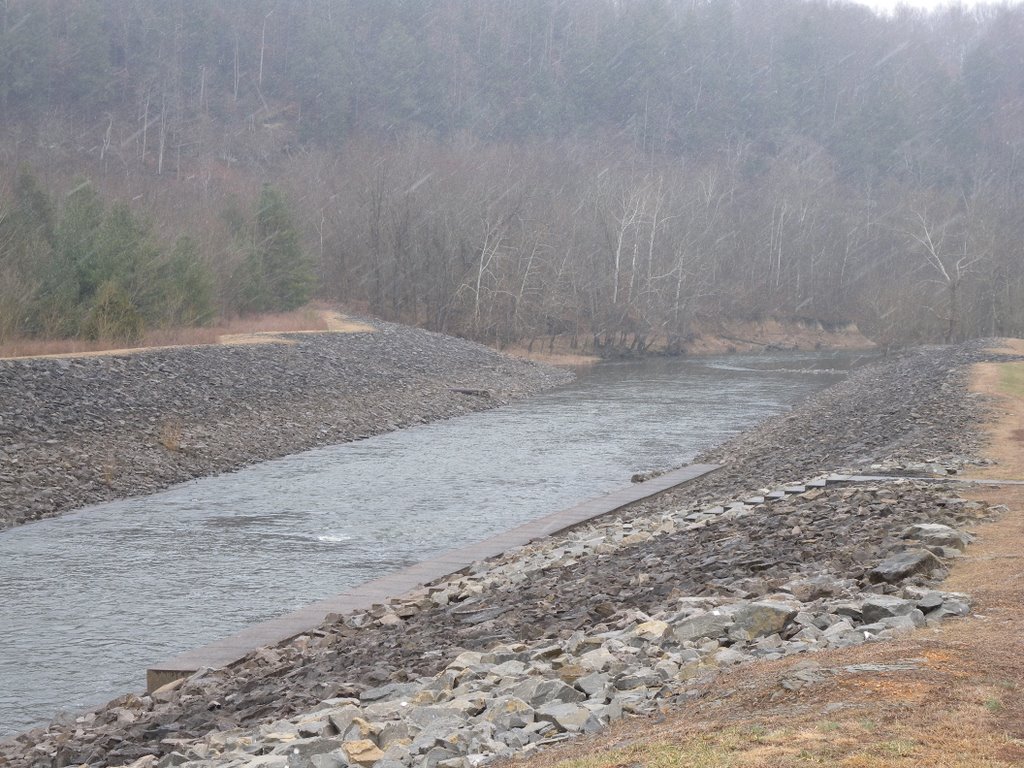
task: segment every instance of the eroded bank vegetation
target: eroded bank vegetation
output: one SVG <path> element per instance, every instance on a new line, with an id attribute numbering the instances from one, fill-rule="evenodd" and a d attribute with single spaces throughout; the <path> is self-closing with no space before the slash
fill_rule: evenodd
<path id="1" fill-rule="evenodd" d="M 1021 121 L 1024 117 L 1024 10 L 1008 8 L 877 17 L 860 6 L 811 2 L 611 2 L 538 0 L 513 4 L 462 0 L 359 3 L 340 0 L 175 2 L 6 3 L 0 11 L 0 111 L 0 337 L 138 335 L 144 328 L 197 323 L 240 312 L 292 308 L 314 294 L 396 319 L 499 344 L 563 338 L 584 349 L 676 348 L 702 322 L 773 317 L 839 328 L 852 322 L 881 343 L 1021 334 L 1024 323 Z"/>

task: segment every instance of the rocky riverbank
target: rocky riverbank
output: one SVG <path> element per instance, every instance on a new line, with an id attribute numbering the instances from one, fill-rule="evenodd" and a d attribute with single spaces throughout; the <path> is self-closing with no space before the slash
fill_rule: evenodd
<path id="1" fill-rule="evenodd" d="M 172 484 L 323 445 L 342 442 L 495 406 L 567 381 L 571 377 L 562 371 L 504 356 L 479 344 L 375 320 L 373 333 L 293 334 L 284 343 L 168 348 L 117 355 L 0 360 L 0 529 L 89 504 L 153 492 Z"/>
<path id="2" fill-rule="evenodd" d="M 925 351 L 861 370 L 790 414 L 764 424 L 700 458 L 725 464 L 716 474 L 559 536 L 507 553 L 364 613 L 335 617 L 316 630 L 279 648 L 261 649 L 231 670 L 206 670 L 148 696 L 127 695 L 91 714 L 67 717 L 0 745 L 0 760 L 15 765 L 233 765 L 257 767 L 375 765 L 381 768 L 416 765 L 460 767 L 557 742 L 634 712 L 645 713 L 695 695 L 699 682 L 733 665 L 877 640 L 968 611 L 969 597 L 938 592 L 934 586 L 971 537 L 968 528 L 1001 510 L 959 497 L 954 486 L 909 480 L 825 486 L 813 478 L 840 469 L 955 475 L 971 464 L 984 405 L 966 393 L 966 365 L 988 357 L 980 343 Z M 817 674 L 811 662 L 787 683 L 798 688 Z M 790 492 L 771 493 L 785 483 Z"/>
<path id="3" fill-rule="evenodd" d="M 336 691 L 320 702 L 296 707 L 295 714 L 254 726 L 221 730 L 194 740 L 164 739 L 177 753 L 160 759 L 201 768 L 216 766 L 357 765 L 463 768 L 500 756 L 525 753 L 601 727 L 630 714 L 646 714 L 696 695 L 696 686 L 733 665 L 885 639 L 969 611 L 966 596 L 937 592 L 929 586 L 944 574 L 943 562 L 957 556 L 970 537 L 953 526 L 971 525 L 994 512 L 942 490 L 901 484 L 805 493 L 766 515 L 764 509 L 678 512 L 586 526 L 561 540 L 534 545 L 474 573 L 442 582 L 369 613 L 347 617 L 283 648 L 256 654 L 240 672 L 246 682 L 264 678 L 270 668 L 286 675 L 276 692 L 276 701 L 287 700 L 296 680 L 300 689 L 336 677 L 346 660 L 338 648 L 374 633 L 383 640 L 383 651 L 363 673 L 369 687 Z M 631 569 L 598 593 L 591 591 L 554 628 L 547 602 L 570 602 L 569 590 L 590 580 L 608 557 L 632 560 Z M 201 673 L 176 688 L 155 693 L 151 711 L 177 714 L 178 700 L 219 701 L 222 680 Z M 446 662 L 437 673 L 395 680 L 394 648 L 408 654 L 407 637 L 429 630 L 436 633 L 421 650 L 429 660 L 439 653 Z M 798 539 L 806 560 L 799 565 L 771 558 L 788 534 Z M 149 701 L 125 698 L 106 716 L 121 719 L 149 709 Z M 814 679 L 817 670 L 812 661 L 785 683 L 794 689 Z M 837 544 L 851 533 L 863 563 Z M 877 511 L 890 503 L 900 512 L 886 520 Z"/>

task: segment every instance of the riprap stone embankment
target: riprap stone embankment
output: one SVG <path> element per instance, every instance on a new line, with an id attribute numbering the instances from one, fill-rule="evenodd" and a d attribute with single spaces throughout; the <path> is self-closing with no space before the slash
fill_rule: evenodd
<path id="1" fill-rule="evenodd" d="M 374 333 L 292 334 L 285 343 L 167 348 L 118 355 L 0 360 L 0 529 L 89 504 L 152 492 L 181 481 L 231 470 L 251 463 L 486 408 L 566 382 L 571 377 L 563 371 L 505 356 L 473 342 L 374 320 Z"/>
<path id="2" fill-rule="evenodd" d="M 465 768 L 496 756 L 532 749 L 599 727 L 630 712 L 647 713 L 673 699 L 690 699 L 722 667 L 882 639 L 968 610 L 969 598 L 937 590 L 937 582 L 970 539 L 970 528 L 1001 510 L 960 498 L 954 488 L 905 481 L 806 489 L 771 503 L 764 492 L 777 483 L 796 483 L 840 468 L 910 470 L 926 465 L 954 474 L 971 464 L 983 408 L 966 390 L 966 365 L 989 356 L 976 345 L 924 351 L 858 371 L 847 381 L 701 458 L 725 463 L 719 473 L 592 523 L 481 563 L 371 610 L 332 618 L 319 628 L 278 648 L 258 650 L 234 668 L 201 672 L 151 696 L 127 695 L 92 714 L 70 716 L 0 746 L 0 756 L 15 766 L 106 765 L 284 768 L 289 765 Z M 784 684 L 792 690 L 819 674 L 811 664 Z"/>

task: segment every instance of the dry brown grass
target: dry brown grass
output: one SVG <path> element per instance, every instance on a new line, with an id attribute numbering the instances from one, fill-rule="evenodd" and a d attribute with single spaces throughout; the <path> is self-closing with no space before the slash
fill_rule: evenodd
<path id="1" fill-rule="evenodd" d="M 184 434 L 184 426 L 182 420 L 175 418 L 164 421 L 161 425 L 158 434 L 158 439 L 161 445 L 168 451 L 174 453 L 179 452 L 182 448 L 182 442 Z"/>
<path id="2" fill-rule="evenodd" d="M 768 347 L 809 350 L 820 349 L 872 349 L 875 345 L 854 327 L 834 332 L 812 329 L 797 323 L 773 321 L 734 321 L 714 324 L 694 325 L 692 337 L 683 343 L 681 353 L 690 356 L 710 356 L 741 352 L 759 352 Z M 581 345 L 572 349 L 570 335 L 558 335 L 552 343 L 551 337 L 541 337 L 536 340 L 531 351 L 526 344 L 517 344 L 501 349 L 505 354 L 564 367 L 588 366 L 601 361 L 600 357 L 588 352 L 592 346 L 588 337 L 580 337 Z M 646 339 L 648 351 L 661 352 L 667 348 L 669 339 L 663 334 L 653 334 Z"/>
<path id="3" fill-rule="evenodd" d="M 374 332 L 375 330 L 371 325 L 356 321 L 336 311 L 330 310 L 326 310 L 320 314 L 326 325 L 326 329 L 331 332 L 344 333 L 351 333 Z"/>
<path id="4" fill-rule="evenodd" d="M 556 346 L 556 351 L 538 351 L 542 348 L 547 350 L 547 344 L 535 346 L 534 352 L 529 350 L 524 346 L 520 345 L 506 347 L 501 350 L 504 354 L 560 367 L 583 367 L 593 365 L 600 362 L 601 358 L 594 355 L 581 354 L 567 349 L 559 352 L 560 348 Z"/>
<path id="5" fill-rule="evenodd" d="M 1024 339 L 1012 338 L 1004 338 L 999 340 L 999 345 L 991 351 L 1007 354 L 1024 354 Z"/>
<path id="6" fill-rule="evenodd" d="M 792 693 L 779 685 L 791 667 L 807 658 L 757 663 L 725 673 L 700 689 L 702 695 L 695 701 L 666 710 L 658 718 L 623 721 L 593 737 L 582 739 L 514 764 L 523 768 L 661 768 L 672 766 L 779 768 L 794 766 L 840 766 L 844 768 L 990 767 L 1024 766 L 1024 534 L 1024 487 L 974 489 L 972 496 L 1009 508 L 999 521 L 978 526 L 976 541 L 956 564 L 942 588 L 972 594 L 972 615 L 911 633 L 893 641 L 815 654 L 812 659 L 831 673 L 829 677 Z M 1024 397 L 1006 389 L 1003 372 L 983 366 L 974 373 L 975 390 L 998 399 L 1000 411 L 989 430 L 993 437 L 987 452 L 1004 478 L 1012 476 L 1020 465 L 1020 443 L 1006 437 L 1024 415 Z M 891 664 L 910 661 L 915 669 L 861 672 L 844 669 L 855 664 Z"/>
<path id="7" fill-rule="evenodd" d="M 287 338 L 286 336 L 271 332 L 260 332 L 256 333 L 242 333 L 226 334 L 219 336 L 216 343 L 224 345 L 276 344 L 294 344 L 295 342 Z M 305 333 L 303 330 L 295 333 Z"/>
<path id="8" fill-rule="evenodd" d="M 123 343 L 114 341 L 14 339 L 0 344 L 0 359 L 35 357 L 75 357 L 131 353 L 145 350 L 184 346 L 224 344 L 287 343 L 286 339 L 276 334 L 319 333 L 329 332 L 343 333 L 374 332 L 374 327 L 345 318 L 340 312 L 313 305 L 287 313 L 275 313 L 240 317 L 227 320 L 215 326 L 162 329 L 148 332 L 138 346 L 124 348 Z"/>

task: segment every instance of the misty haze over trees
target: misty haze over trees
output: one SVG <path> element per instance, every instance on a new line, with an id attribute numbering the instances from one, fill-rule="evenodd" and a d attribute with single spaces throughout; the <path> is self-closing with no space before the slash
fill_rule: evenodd
<path id="1" fill-rule="evenodd" d="M 852 321 L 882 343 L 1024 333 L 1024 8 L 904 12 L 886 20 L 857 5 L 785 0 L 8 0 L 0 3 L 0 337 L 23 335 L 136 338 L 146 326 L 208 323 L 221 314 L 295 308 L 314 295 L 366 308 L 384 317 L 500 344 L 560 334 L 641 348 L 656 336 L 676 344 L 700 322 L 773 317 L 840 325 Z"/>

